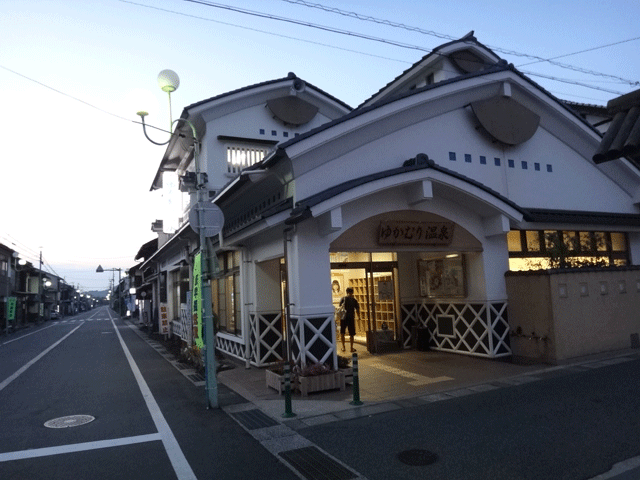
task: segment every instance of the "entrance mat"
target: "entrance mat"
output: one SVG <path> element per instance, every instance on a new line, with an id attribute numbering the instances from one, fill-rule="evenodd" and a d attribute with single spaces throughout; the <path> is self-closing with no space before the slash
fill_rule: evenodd
<path id="1" fill-rule="evenodd" d="M 346 480 L 358 478 L 358 476 L 322 452 L 316 446 L 311 446 L 298 449 L 286 451 L 279 454 L 282 458 L 290 464 L 308 480 Z"/>
<path id="2" fill-rule="evenodd" d="M 230 414 L 248 430 L 252 430 L 274 426 L 280 424 L 268 416 L 258 409 L 252 409 L 250 410 L 241 411 Z"/>

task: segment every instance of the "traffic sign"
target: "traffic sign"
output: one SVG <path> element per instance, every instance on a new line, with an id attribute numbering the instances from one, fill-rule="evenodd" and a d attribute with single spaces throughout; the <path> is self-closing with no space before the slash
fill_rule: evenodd
<path id="1" fill-rule="evenodd" d="M 191 228 L 197 233 L 199 234 L 201 228 L 204 229 L 204 237 L 212 237 L 218 234 L 222 229 L 224 225 L 224 216 L 222 210 L 215 204 L 207 202 L 199 202 L 192 207 L 189 213 L 189 220 Z"/>

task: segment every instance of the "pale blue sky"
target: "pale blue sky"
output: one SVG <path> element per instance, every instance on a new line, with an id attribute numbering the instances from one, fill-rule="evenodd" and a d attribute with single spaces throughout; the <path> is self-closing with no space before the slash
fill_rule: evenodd
<path id="1" fill-rule="evenodd" d="M 94 273 L 98 263 L 107 268 L 130 268 L 140 245 L 153 238 L 150 223 L 160 216 L 157 198 L 148 191 L 164 149 L 149 144 L 134 121 L 140 98 L 151 97 L 158 107 L 148 121 L 163 128 L 168 124 L 166 96 L 157 88 L 156 77 L 166 67 L 180 74 L 181 86 L 173 96 L 174 118 L 184 106 L 243 86 L 286 76 L 289 71 L 355 107 L 436 46 L 474 30 L 478 40 L 523 71 L 586 84 L 598 90 L 536 76 L 530 77 L 559 98 L 604 106 L 609 99 L 638 88 L 623 81 L 640 82 L 640 2 L 628 0 L 503 1 L 317 0 L 310 2 L 422 29 L 431 35 L 357 19 L 282 0 L 221 0 L 213 3 L 328 26 L 418 48 L 405 48 L 185 1 L 173 0 L 28 1 L 0 0 L 0 84 L 3 88 L 0 130 L 2 149 L 2 186 L 0 190 L 0 240 L 34 259 L 41 247 L 46 261 L 57 273 L 86 290 L 106 288 L 111 275 Z M 619 44 L 557 59 L 574 67 L 603 74 L 598 76 L 542 63 L 523 65 L 535 61 L 524 55 L 551 58 L 615 43 Z"/>

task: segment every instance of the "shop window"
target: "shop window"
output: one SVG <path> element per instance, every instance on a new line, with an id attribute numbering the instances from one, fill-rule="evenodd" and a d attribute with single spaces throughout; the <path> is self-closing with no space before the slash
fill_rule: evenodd
<path id="1" fill-rule="evenodd" d="M 610 232 L 560 231 L 547 230 L 545 231 L 511 231 L 507 236 L 510 270 L 533 270 L 557 268 L 572 268 L 602 266 L 621 266 L 628 265 L 628 251 L 626 234 L 619 232 Z"/>
<path id="2" fill-rule="evenodd" d="M 239 270 L 240 262 L 240 252 L 225 252 L 218 256 L 219 267 L 220 269 L 218 278 L 212 280 L 212 289 L 213 307 L 218 317 L 218 331 L 226 332 L 236 335 L 240 335 L 242 331 L 241 308 L 240 274 Z"/>

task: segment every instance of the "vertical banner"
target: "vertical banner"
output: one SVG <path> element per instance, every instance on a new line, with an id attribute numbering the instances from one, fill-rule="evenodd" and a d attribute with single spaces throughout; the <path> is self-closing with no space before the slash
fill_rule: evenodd
<path id="1" fill-rule="evenodd" d="M 6 318 L 10 321 L 14 321 L 15 319 L 16 312 L 17 298 L 15 297 L 8 297 L 6 307 L 7 307 Z"/>
<path id="2" fill-rule="evenodd" d="M 204 347 L 202 325 L 202 303 L 201 280 L 201 253 L 199 253 L 194 257 L 193 278 L 192 307 L 193 331 L 194 344 L 199 348 Z"/>
<path id="3" fill-rule="evenodd" d="M 159 334 L 169 334 L 169 327 L 168 310 L 167 303 L 160 303 L 160 311 Z"/>

